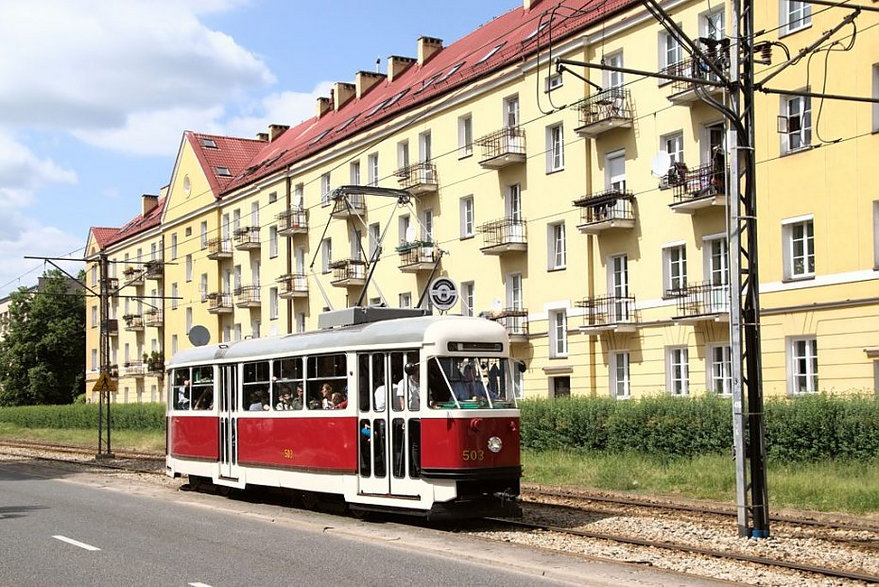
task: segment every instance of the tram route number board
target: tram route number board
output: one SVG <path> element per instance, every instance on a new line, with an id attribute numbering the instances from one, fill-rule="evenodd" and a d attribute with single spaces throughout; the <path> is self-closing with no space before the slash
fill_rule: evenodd
<path id="1" fill-rule="evenodd" d="M 446 311 L 452 308 L 458 302 L 458 291 L 455 282 L 448 278 L 444 277 L 438 277 L 431 282 L 429 289 L 429 297 L 432 304 L 435 308 L 441 311 Z"/>

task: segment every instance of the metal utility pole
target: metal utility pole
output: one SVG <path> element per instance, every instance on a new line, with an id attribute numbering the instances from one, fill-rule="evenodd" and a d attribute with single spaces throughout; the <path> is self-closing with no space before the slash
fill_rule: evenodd
<path id="1" fill-rule="evenodd" d="M 98 258 L 100 287 L 99 296 L 101 312 L 99 341 L 100 367 L 101 374 L 93 389 L 99 392 L 98 413 L 98 451 L 96 455 L 97 459 L 115 458 L 111 448 L 111 407 L 110 394 L 116 391 L 115 382 L 109 377 L 110 365 L 109 300 L 110 288 L 109 265 L 106 253 L 101 253 Z"/>

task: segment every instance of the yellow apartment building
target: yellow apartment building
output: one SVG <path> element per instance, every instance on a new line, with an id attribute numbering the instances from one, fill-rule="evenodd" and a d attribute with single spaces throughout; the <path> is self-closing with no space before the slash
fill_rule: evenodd
<path id="1" fill-rule="evenodd" d="M 384 73 L 360 71 L 317 101 L 314 117 L 296 126 L 274 125 L 253 140 L 185 132 L 164 198 L 144 201 L 143 213 L 123 229 L 91 229 L 88 255 L 106 254 L 124 272 L 131 261 L 158 261 L 161 277 L 151 279 L 146 264 L 120 276 L 110 311 L 121 327 L 111 342 L 111 364 L 119 365 L 120 401 L 162 400 L 160 379 L 131 367 L 155 349 L 169 354 L 191 345 L 192 326 L 203 326 L 212 342 L 315 330 L 320 312 L 355 305 L 417 306 L 433 276 L 446 276 L 457 283 L 461 302 L 450 312 L 484 316 L 507 326 L 514 356 L 525 361 L 524 388 L 527 397 L 729 394 L 730 386 L 728 186 L 729 124 L 701 95 L 729 103 L 721 87 L 638 75 L 631 70 L 712 79 L 638 1 L 528 0 L 448 46 L 434 37 L 419 37 L 413 57 L 390 56 Z M 879 97 L 875 12 L 861 12 L 854 21 L 863 34 L 844 24 L 819 45 L 824 49 L 784 69 L 781 65 L 852 14 L 852 8 L 830 8 L 787 0 L 756 3 L 755 28 L 761 31 L 756 80 L 775 75 L 764 88 L 792 93 L 759 93 L 755 105 L 762 362 L 766 395 L 814 393 L 876 393 L 879 383 L 879 192 L 867 165 L 878 153 L 879 110 L 870 103 L 823 99 L 818 94 Z M 720 68 L 728 67 L 727 50 L 734 50 L 731 2 L 679 1 L 661 3 L 689 38 L 700 39 Z M 89 320 L 89 376 L 97 378 L 97 325 Z M 129 332 L 127 317 L 159 312 L 159 323 Z M 555 68 L 555 58 L 605 66 Z M 365 186 L 341 196 L 333 191 L 343 185 Z M 378 196 L 371 186 L 399 191 Z"/>

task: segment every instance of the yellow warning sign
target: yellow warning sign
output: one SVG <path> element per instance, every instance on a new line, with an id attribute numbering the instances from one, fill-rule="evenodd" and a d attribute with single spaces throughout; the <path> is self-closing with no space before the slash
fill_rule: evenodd
<path id="1" fill-rule="evenodd" d="M 107 371 L 102 371 L 93 388 L 93 391 L 100 392 L 117 392 L 117 385 L 115 380 L 111 379 Z"/>

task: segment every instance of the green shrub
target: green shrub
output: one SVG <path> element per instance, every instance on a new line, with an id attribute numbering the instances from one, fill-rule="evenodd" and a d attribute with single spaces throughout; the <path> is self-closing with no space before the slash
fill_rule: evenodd
<path id="1" fill-rule="evenodd" d="M 89 429 L 96 429 L 98 420 L 98 404 L 75 404 L 60 406 L 29 406 L 0 408 L 0 422 L 6 422 L 26 428 Z M 148 404 L 112 404 L 111 409 L 111 426 L 116 429 L 135 430 L 163 430 L 165 422 L 165 404 L 150 403 Z"/>

